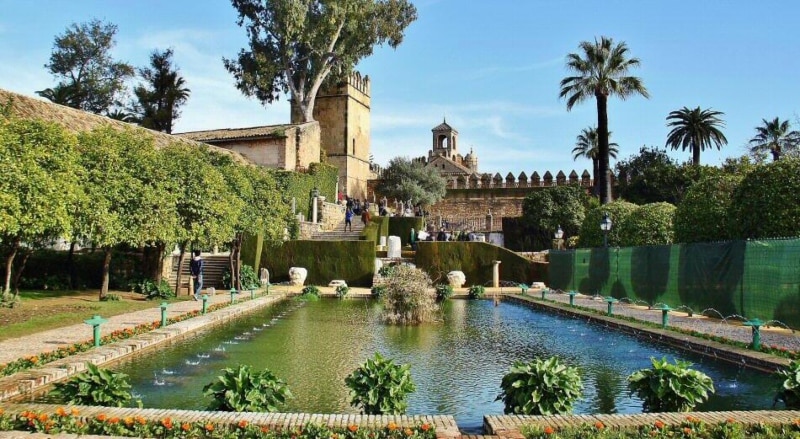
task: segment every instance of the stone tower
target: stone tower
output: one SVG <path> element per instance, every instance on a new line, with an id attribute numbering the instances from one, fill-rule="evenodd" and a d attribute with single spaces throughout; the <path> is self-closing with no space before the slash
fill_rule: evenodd
<path id="1" fill-rule="evenodd" d="M 313 114 L 320 126 L 320 147 L 325 151 L 329 163 L 339 168 L 339 190 L 347 195 L 361 199 L 366 198 L 367 181 L 370 176 L 369 158 L 370 154 L 370 80 L 368 76 L 362 77 L 360 73 L 354 71 L 346 80 L 334 85 L 326 84 L 320 90 L 317 96 Z M 292 103 L 291 115 L 292 123 L 299 123 L 303 120 L 298 106 Z"/>
<path id="2" fill-rule="evenodd" d="M 442 156 L 452 160 L 454 160 L 457 154 L 457 139 L 458 133 L 456 130 L 446 123 L 446 118 L 443 122 L 432 129 L 433 137 L 432 135 L 433 147 L 429 159 L 438 156 Z"/>

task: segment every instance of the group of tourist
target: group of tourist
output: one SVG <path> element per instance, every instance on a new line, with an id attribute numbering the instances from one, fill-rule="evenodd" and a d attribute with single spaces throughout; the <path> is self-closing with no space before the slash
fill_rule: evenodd
<path id="1" fill-rule="evenodd" d="M 344 231 L 352 231 L 352 219 L 354 215 L 361 215 L 361 220 L 364 226 L 368 225 L 371 218 L 371 215 L 369 211 L 370 205 L 369 201 L 365 200 L 361 201 L 361 200 L 351 198 L 348 196 L 344 196 L 339 201 L 345 205 L 345 222 Z"/>

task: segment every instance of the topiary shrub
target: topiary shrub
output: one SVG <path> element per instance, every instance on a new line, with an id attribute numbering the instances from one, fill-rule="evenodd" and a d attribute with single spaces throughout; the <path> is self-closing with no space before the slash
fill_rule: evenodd
<path id="1" fill-rule="evenodd" d="M 321 293 L 318 287 L 313 285 L 309 285 L 304 287 L 301 291 L 301 297 L 311 299 L 320 299 Z"/>
<path id="2" fill-rule="evenodd" d="M 204 396 L 211 396 L 213 399 L 208 409 L 214 411 L 253 412 L 275 412 L 292 396 L 285 382 L 279 379 L 268 369 L 258 372 L 252 371 L 250 365 L 239 365 L 236 369 L 228 368 L 223 369 L 223 374 L 203 388 Z"/>
<path id="3" fill-rule="evenodd" d="M 583 387 L 581 378 L 576 367 L 571 367 L 561 364 L 556 356 L 545 360 L 537 358 L 529 363 L 516 361 L 502 380 L 501 384 L 502 392 L 495 400 L 503 400 L 505 406 L 504 413 L 509 414 L 544 415 L 566 414 L 571 412 L 573 403 L 580 397 Z"/>
<path id="4" fill-rule="evenodd" d="M 637 207 L 631 214 L 618 221 L 616 227 L 619 231 L 620 241 L 619 246 L 639 246 L 672 244 L 674 240 L 674 233 L 673 222 L 676 208 L 671 204 L 662 202 L 642 205 Z"/>
<path id="5" fill-rule="evenodd" d="M 472 285 L 469 289 L 468 291 L 468 295 L 470 299 L 479 299 L 483 297 L 485 293 L 485 288 L 481 285 Z"/>
<path id="6" fill-rule="evenodd" d="M 110 370 L 101 368 L 91 363 L 86 363 L 87 369 L 63 383 L 56 383 L 49 395 L 65 404 L 86 405 L 93 406 L 122 407 L 132 401 L 131 387 L 126 374 L 114 372 Z"/>
<path id="7" fill-rule="evenodd" d="M 800 159 L 785 157 L 780 160 L 769 164 L 756 167 L 746 175 L 734 192 L 728 215 L 731 239 L 751 239 L 796 236 L 800 235 L 800 193 L 797 189 L 800 185 Z"/>
<path id="8" fill-rule="evenodd" d="M 628 377 L 629 389 L 643 400 L 643 411 L 648 412 L 681 412 L 690 411 L 698 404 L 708 399 L 709 393 L 715 393 L 712 379 L 703 373 L 690 368 L 691 363 L 677 360 L 671 365 L 664 357 L 660 360 L 651 357 L 652 368 L 639 370 Z"/>
<path id="9" fill-rule="evenodd" d="M 438 306 L 435 301 L 435 294 L 432 290 L 431 280 L 424 271 L 408 265 L 397 265 L 385 280 L 386 291 L 382 298 L 384 320 L 392 324 L 417 324 L 434 320 Z"/>
<path id="10" fill-rule="evenodd" d="M 618 200 L 588 211 L 580 228 L 578 246 L 582 248 L 603 247 L 604 238 L 603 233 L 599 227 L 605 213 L 608 213 L 610 218 L 615 225 L 608 234 L 608 242 L 609 246 L 622 246 L 622 238 L 619 227 L 616 226 L 626 219 L 637 207 L 636 205 L 623 200 Z"/>
<path id="11" fill-rule="evenodd" d="M 778 371 L 777 374 L 783 381 L 780 389 L 775 399 L 777 401 L 783 401 L 787 409 L 795 410 L 800 408 L 800 363 L 797 359 L 790 362 L 789 367 Z"/>
<path id="12" fill-rule="evenodd" d="M 452 286 L 448 284 L 440 284 L 436 286 L 436 298 L 437 302 L 442 302 L 450 298 L 454 294 L 454 290 Z"/>
<path id="13" fill-rule="evenodd" d="M 346 378 L 345 383 L 350 390 L 351 406 L 360 407 L 363 414 L 375 415 L 388 414 L 404 414 L 407 407 L 406 396 L 416 390 L 410 374 L 410 364 L 400 365 L 394 364 L 393 360 L 384 358 L 377 351 L 373 358 L 369 359 Z"/>
<path id="14" fill-rule="evenodd" d="M 349 291 L 349 287 L 346 285 L 340 285 L 336 287 L 335 291 L 338 298 L 342 299 L 347 295 Z"/>
<path id="15" fill-rule="evenodd" d="M 719 241 L 731 239 L 728 212 L 731 207 L 732 198 L 734 192 L 742 180 L 741 176 L 727 175 L 721 175 L 707 178 L 691 186 L 682 202 L 676 207 L 674 223 L 675 242 L 684 243 Z"/>

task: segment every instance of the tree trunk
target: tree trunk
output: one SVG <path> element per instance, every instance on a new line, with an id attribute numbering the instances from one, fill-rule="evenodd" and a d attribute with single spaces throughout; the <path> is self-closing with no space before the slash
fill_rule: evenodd
<path id="1" fill-rule="evenodd" d="M 102 284 L 99 297 L 100 300 L 104 299 L 108 293 L 109 286 L 110 272 L 110 264 L 112 255 L 113 247 L 103 247 L 104 254 L 104 258 L 102 270 Z"/>
<path id="2" fill-rule="evenodd" d="M 593 166 L 593 186 L 593 195 L 598 198 L 599 193 L 598 176 L 599 172 L 599 168 L 598 159 L 596 158 L 592 158 Z"/>
<path id="3" fill-rule="evenodd" d="M 185 254 L 185 248 L 188 242 L 184 242 L 180 244 L 180 250 L 178 262 L 178 269 L 176 279 L 175 294 L 178 298 L 181 285 L 182 277 L 182 265 Z M 190 291 L 190 295 L 194 293 Z"/>
<path id="4" fill-rule="evenodd" d="M 23 255 L 16 272 L 14 276 L 14 296 L 12 301 L 16 301 L 19 293 L 19 284 L 28 259 L 32 252 L 28 250 L 24 251 Z"/>
<path id="5" fill-rule="evenodd" d="M 76 239 L 73 235 L 73 238 L 70 244 L 67 261 L 67 268 L 69 280 L 69 288 L 72 290 L 76 289 L 77 279 L 77 274 L 75 268 L 74 259 L 74 255 L 76 244 Z"/>
<path id="6" fill-rule="evenodd" d="M 157 254 L 156 265 L 154 275 L 153 277 L 156 284 L 159 284 L 163 278 L 162 274 L 163 274 L 164 263 L 166 243 L 159 241 L 155 246 Z"/>
<path id="7" fill-rule="evenodd" d="M 239 232 L 241 233 L 237 233 L 235 238 L 236 242 L 235 259 L 235 264 L 236 268 L 238 289 L 241 290 L 242 286 L 241 277 L 241 250 L 243 238 L 243 233 Z"/>
<path id="8" fill-rule="evenodd" d="M 6 295 L 10 293 L 11 280 L 12 276 L 13 261 L 16 255 L 19 248 L 20 243 L 20 239 L 16 238 L 12 243 L 11 249 L 7 257 L 6 262 L 6 273 L 5 285 L 2 295 L 4 299 Z"/>
<path id="9" fill-rule="evenodd" d="M 693 166 L 696 166 L 694 167 L 700 166 L 700 150 L 698 142 L 694 141 L 692 145 L 692 158 Z"/>
<path id="10" fill-rule="evenodd" d="M 229 261 L 230 283 L 230 288 L 236 288 L 238 292 L 240 290 L 237 286 L 237 273 L 235 269 L 235 244 L 236 240 L 231 241 L 231 248 L 229 254 Z"/>
<path id="11" fill-rule="evenodd" d="M 596 93 L 596 99 L 598 119 L 598 166 L 600 198 L 601 205 L 607 204 L 611 202 L 612 198 L 609 175 L 610 171 L 609 166 L 609 142 L 608 127 L 607 104 L 607 96 L 600 92 Z"/>

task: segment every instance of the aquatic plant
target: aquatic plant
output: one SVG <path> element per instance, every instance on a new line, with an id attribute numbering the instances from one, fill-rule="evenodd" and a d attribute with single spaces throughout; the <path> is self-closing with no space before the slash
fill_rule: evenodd
<path id="1" fill-rule="evenodd" d="M 351 406 L 360 407 L 363 414 L 404 414 L 407 408 L 406 395 L 417 390 L 410 376 L 410 365 L 406 364 L 402 365 L 394 364 L 393 360 L 385 358 L 376 352 L 373 358 L 369 359 L 346 378 L 345 383 L 350 390 Z"/>
<path id="2" fill-rule="evenodd" d="M 240 365 L 236 368 L 225 368 L 222 375 L 218 376 L 216 380 L 203 387 L 204 396 L 212 396 L 212 401 L 208 409 L 215 411 L 256 412 L 275 412 L 292 396 L 285 382 L 276 377 L 268 368 L 260 372 L 253 371 L 249 365 Z"/>
<path id="3" fill-rule="evenodd" d="M 131 390 L 132 388 L 128 380 L 128 375 L 101 368 L 91 363 L 86 363 L 87 369 L 63 383 L 56 383 L 49 395 L 66 404 L 120 407 L 124 406 L 132 400 Z"/>
<path id="4" fill-rule="evenodd" d="M 516 360 L 501 382 L 502 393 L 495 400 L 503 400 L 505 406 L 504 413 L 509 414 L 542 415 L 567 414 L 571 412 L 573 403 L 580 397 L 583 389 L 582 381 L 577 368 L 562 364 L 556 356 L 548 359 L 537 358 L 527 364 Z"/>
<path id="5" fill-rule="evenodd" d="M 645 412 L 663 412 L 690 411 L 698 404 L 708 399 L 709 393 L 715 393 L 712 379 L 702 372 L 689 368 L 692 364 L 686 361 L 676 360 L 674 364 L 670 364 L 666 358 L 659 359 L 651 358 L 653 367 L 649 369 L 642 369 L 630 375 L 628 379 L 630 390 L 643 400 L 643 408 Z"/>

